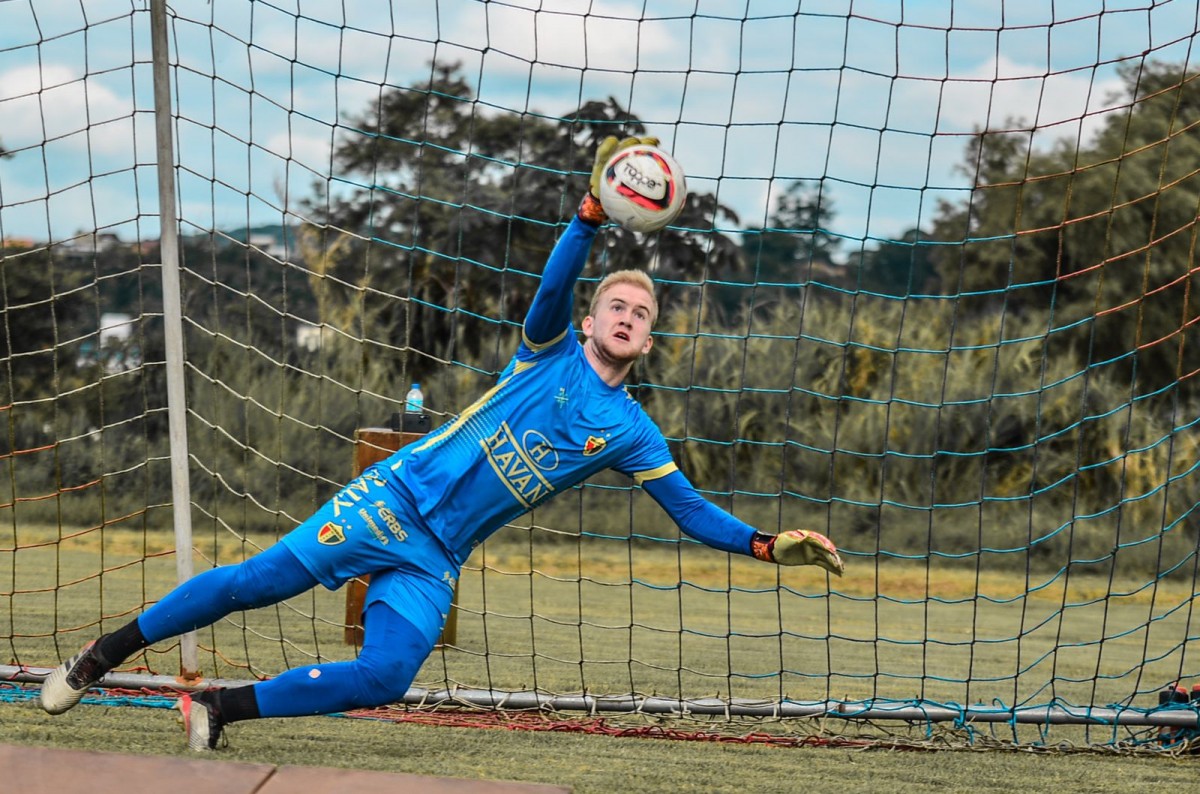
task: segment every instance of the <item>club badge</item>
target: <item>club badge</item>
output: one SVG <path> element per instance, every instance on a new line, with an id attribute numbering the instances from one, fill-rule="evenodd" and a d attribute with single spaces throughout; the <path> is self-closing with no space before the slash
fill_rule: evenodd
<path id="1" fill-rule="evenodd" d="M 587 457 L 594 456 L 603 450 L 607 444 L 606 439 L 599 437 L 589 435 L 583 447 L 583 455 Z"/>
<path id="2" fill-rule="evenodd" d="M 346 540 L 343 528 L 339 525 L 332 522 L 328 522 L 318 529 L 317 539 L 320 544 L 331 546 L 341 544 Z"/>

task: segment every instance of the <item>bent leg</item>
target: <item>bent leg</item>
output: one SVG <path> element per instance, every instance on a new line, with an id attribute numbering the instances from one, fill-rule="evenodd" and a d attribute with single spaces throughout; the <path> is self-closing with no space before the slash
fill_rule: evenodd
<path id="1" fill-rule="evenodd" d="M 217 567 L 206 571 L 181 584 L 137 618 L 137 624 L 148 645 L 211 624 L 230 613 L 273 604 L 307 591 L 318 584 L 317 580 L 284 544 L 276 544 L 239 564 Z"/>
<path id="2" fill-rule="evenodd" d="M 402 699 L 434 644 L 420 630 L 393 608 L 382 602 L 375 602 L 366 611 L 364 643 L 356 660 L 295 668 L 253 687 L 260 717 L 286 717 L 333 713 L 388 704 Z"/>

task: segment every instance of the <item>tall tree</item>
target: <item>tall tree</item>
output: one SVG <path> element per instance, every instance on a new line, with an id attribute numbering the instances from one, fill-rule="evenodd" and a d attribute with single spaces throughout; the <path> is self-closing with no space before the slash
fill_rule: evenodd
<path id="1" fill-rule="evenodd" d="M 587 102 L 557 119 L 536 114 L 499 113 L 478 102 L 458 64 L 436 64 L 426 84 L 391 91 L 347 126 L 353 130 L 333 150 L 336 174 L 351 187 L 336 196 L 321 192 L 309 203 L 314 225 L 307 234 L 314 289 L 327 315 L 322 320 L 344 326 L 371 322 L 373 336 L 414 354 L 407 361 L 414 377 L 458 356 L 486 357 L 498 323 L 511 329 L 519 323 L 537 285 L 536 278 L 564 222 L 571 217 L 586 187 L 596 143 L 605 136 L 644 135 L 646 127 L 613 99 Z M 708 232 L 721 214 L 733 216 L 710 197 L 693 195 L 677 223 L 686 230 L 667 230 L 647 240 L 615 227 L 604 231 L 597 251 L 601 269 L 640 266 L 667 280 L 700 277 L 707 262 L 737 256 L 734 245 Z M 483 362 L 489 368 L 503 365 L 499 358 Z"/>
<path id="2" fill-rule="evenodd" d="M 965 164 L 975 186 L 965 203 L 942 206 L 934 233 L 938 240 L 957 244 L 936 248 L 941 284 L 993 307 L 1004 303 L 1010 310 L 1045 313 L 1050 331 L 1088 351 L 1089 360 L 1117 372 L 1141 392 L 1156 390 L 1200 367 L 1200 350 L 1184 344 L 1198 317 L 1195 236 L 1197 211 L 1200 206 L 1200 134 L 1200 87 L 1196 74 L 1169 64 L 1148 63 L 1121 69 L 1126 101 L 1108 114 L 1096 139 L 1080 145 L 1063 141 L 1048 151 L 1030 148 L 1028 134 L 984 131 L 975 136 Z"/>
<path id="3" fill-rule="evenodd" d="M 795 283 L 804 279 L 809 266 L 814 263 L 831 264 L 842 241 L 828 231 L 834 212 L 834 205 L 828 193 L 820 186 L 799 181 L 789 184 L 779 198 L 768 227 L 748 229 L 742 240 L 750 271 L 756 273 L 756 279 L 761 282 Z"/>
<path id="4" fill-rule="evenodd" d="M 901 297 L 925 292 L 929 288 L 933 273 L 932 247 L 928 243 L 927 236 L 919 229 L 914 228 L 905 231 L 898 240 L 881 242 L 878 246 L 865 250 L 859 258 L 861 270 L 860 287 L 865 290 Z"/>

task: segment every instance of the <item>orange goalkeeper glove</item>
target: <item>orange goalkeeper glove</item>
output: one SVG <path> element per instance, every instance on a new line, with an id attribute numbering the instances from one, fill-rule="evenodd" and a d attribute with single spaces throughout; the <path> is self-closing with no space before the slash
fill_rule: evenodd
<path id="1" fill-rule="evenodd" d="M 608 136 L 598 145 L 589 182 L 589 191 L 581 202 L 578 213 L 581 218 L 592 225 L 599 226 L 608 219 L 599 199 L 601 179 L 608 162 L 617 152 L 635 145 L 645 145 L 658 146 L 661 140 L 655 136 L 639 137 L 629 137 L 619 140 L 614 136 Z"/>
<path id="2" fill-rule="evenodd" d="M 808 530 L 792 530 L 773 536 L 756 532 L 751 542 L 753 556 L 761 560 L 783 565 L 816 565 L 838 576 L 842 576 L 844 572 L 844 564 L 834 544 L 822 534 Z"/>

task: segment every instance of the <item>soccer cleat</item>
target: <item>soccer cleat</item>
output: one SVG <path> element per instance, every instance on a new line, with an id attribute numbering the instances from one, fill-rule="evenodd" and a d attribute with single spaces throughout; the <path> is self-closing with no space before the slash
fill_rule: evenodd
<path id="1" fill-rule="evenodd" d="M 41 707 L 50 714 L 61 714 L 76 705 L 91 686 L 98 682 L 108 670 L 93 650 L 99 640 L 88 644 L 78 653 L 50 673 L 43 681 L 39 697 Z"/>
<path id="2" fill-rule="evenodd" d="M 206 700 L 199 693 L 195 696 L 186 693 L 178 698 L 176 706 L 180 711 L 189 749 L 200 752 L 215 750 L 223 732 L 222 724 L 219 713 L 214 705 Z"/>

